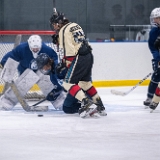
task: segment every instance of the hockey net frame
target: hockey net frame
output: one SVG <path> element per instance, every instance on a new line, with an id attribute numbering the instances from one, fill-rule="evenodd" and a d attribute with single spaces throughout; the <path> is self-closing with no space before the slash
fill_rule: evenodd
<path id="1" fill-rule="evenodd" d="M 50 37 L 56 33 L 53 31 L 44 31 L 40 30 L 42 31 L 0 31 L 0 60 L 1 60 L 3 56 L 14 48 L 15 42 L 16 37 L 19 35 L 21 36 L 21 42 L 19 43 L 27 42 L 28 38 L 32 35 L 37 35 L 41 36 L 43 42 L 53 49 L 57 52 L 58 57 L 60 57 L 59 54 L 59 49 L 58 49 L 56 44 L 55 46 L 52 42 L 52 38 Z M 39 100 L 45 98 L 43 94 L 37 84 L 35 84 L 26 95 L 25 98 L 25 99 L 32 100 Z M 1 78 L 0 80 L 0 97 L 3 94 L 4 90 L 5 83 Z M 14 77 L 14 81 L 17 77 L 18 79 L 18 73 L 16 70 L 16 73 Z"/>

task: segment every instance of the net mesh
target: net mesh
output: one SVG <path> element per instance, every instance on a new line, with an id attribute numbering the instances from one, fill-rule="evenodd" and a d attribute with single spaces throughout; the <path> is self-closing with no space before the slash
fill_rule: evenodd
<path id="1" fill-rule="evenodd" d="M 44 43 L 48 46 L 52 48 L 57 52 L 59 58 L 59 52 L 57 46 L 52 43 L 52 40 L 51 35 L 55 34 L 55 32 L 51 31 L 0 31 L 0 60 L 1 60 L 3 56 L 14 48 L 16 40 L 16 39 L 19 35 L 21 39 L 20 43 L 27 42 L 28 38 L 32 35 L 37 34 L 35 35 L 40 35 Z M 25 98 L 31 100 L 39 100 L 44 98 L 44 96 L 39 87 L 36 83 L 29 91 L 26 95 Z M 5 83 L 0 77 L 0 95 L 2 95 L 3 94 L 5 89 L 6 89 Z M 16 70 L 15 76 L 13 78 L 15 81 L 18 77 L 18 73 Z"/>

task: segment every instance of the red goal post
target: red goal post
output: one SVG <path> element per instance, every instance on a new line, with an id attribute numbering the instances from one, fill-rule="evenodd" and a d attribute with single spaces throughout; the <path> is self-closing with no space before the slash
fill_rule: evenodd
<path id="1" fill-rule="evenodd" d="M 0 31 L 0 60 L 1 60 L 3 56 L 14 48 L 14 45 L 16 37 L 19 35 L 21 36 L 21 42 L 19 43 L 27 42 L 28 38 L 32 35 L 37 35 L 41 36 L 43 42 L 48 46 L 52 48 L 59 54 L 57 47 L 57 46 L 52 43 L 52 39 L 51 36 L 56 33 L 53 31 L 42 31 L 44 30 L 38 31 L 25 31 L 27 30 L 21 31 L 13 31 L 7 30 L 9 31 Z M 43 94 L 40 90 L 38 86 L 35 84 L 27 94 L 25 98 L 28 99 L 35 100 L 39 99 L 44 98 Z M 4 86 L 4 82 L 1 78 L 0 80 L 0 96 L 3 92 Z M 18 74 L 15 74 L 14 80 L 15 79 L 16 79 Z"/>

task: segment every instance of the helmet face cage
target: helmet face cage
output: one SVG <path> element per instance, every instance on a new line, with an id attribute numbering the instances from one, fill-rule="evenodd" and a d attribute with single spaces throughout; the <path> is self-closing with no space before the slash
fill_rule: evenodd
<path id="1" fill-rule="evenodd" d="M 160 8 L 156 8 L 152 10 L 150 17 L 150 24 L 153 26 L 160 26 L 160 20 L 159 21 L 155 20 L 157 21 L 154 20 L 159 17 L 160 18 Z"/>
<path id="2" fill-rule="evenodd" d="M 34 58 L 36 58 L 37 57 L 40 50 L 41 50 L 42 44 L 42 40 L 40 36 L 38 35 L 33 35 L 29 37 L 28 42 L 29 47 L 32 53 Z"/>

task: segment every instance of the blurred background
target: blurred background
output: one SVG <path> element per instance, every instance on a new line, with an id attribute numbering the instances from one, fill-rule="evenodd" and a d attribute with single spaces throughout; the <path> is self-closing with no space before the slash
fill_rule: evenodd
<path id="1" fill-rule="evenodd" d="M 110 41 L 145 41 L 148 39 L 148 35 L 150 28 L 150 22 L 149 17 L 152 10 L 156 7 L 160 7 L 160 0 L 97 0 L 26 0 L 28 1 L 16 0 L 13 1 L 9 0 L 0 0 L 0 30 L 50 30 L 49 19 L 53 11 L 53 7 L 56 6 L 57 10 L 63 12 L 70 21 L 78 23 L 83 29 L 89 41 L 103 42 Z"/>

